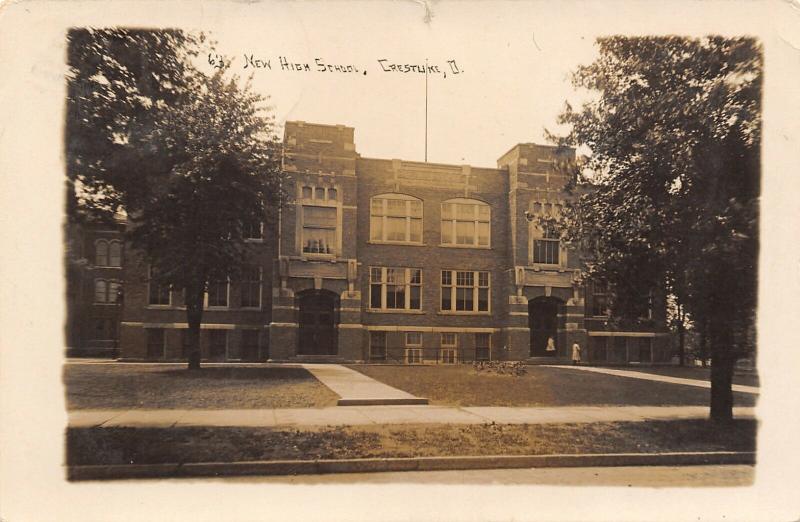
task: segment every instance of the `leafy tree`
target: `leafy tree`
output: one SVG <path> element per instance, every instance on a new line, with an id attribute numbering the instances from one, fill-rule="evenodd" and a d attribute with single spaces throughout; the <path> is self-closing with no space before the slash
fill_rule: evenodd
<path id="1" fill-rule="evenodd" d="M 205 38 L 174 31 L 139 31 L 113 30 L 71 35 L 71 46 L 80 42 L 105 56 L 100 60 L 71 49 L 74 82 L 81 83 L 70 88 L 70 117 L 82 120 L 72 123 L 75 132 L 67 137 L 73 179 L 80 181 L 80 203 L 96 212 L 124 211 L 128 217 L 127 239 L 150 267 L 153 281 L 184 292 L 189 330 L 189 368 L 200 367 L 199 335 L 205 295 L 209 282 L 235 278 L 252 255 L 245 238 L 245 226 L 269 219 L 280 195 L 280 148 L 263 97 L 250 89 L 250 83 L 240 86 L 238 77 L 227 78 L 224 67 L 209 75 L 194 66 L 193 60 Z"/>
<path id="2" fill-rule="evenodd" d="M 577 182 L 591 187 L 566 214 L 568 240 L 580 241 L 587 250 L 587 271 L 591 277 L 608 282 L 614 289 L 613 315 L 628 316 L 639 306 L 643 288 L 666 287 L 678 305 L 709 343 L 712 361 L 711 418 L 721 420 L 732 419 L 732 378 L 735 360 L 749 349 L 756 302 L 758 201 L 760 182 L 760 155 L 762 59 L 760 44 L 749 38 L 616 37 L 598 38 L 599 56 L 592 64 L 579 67 L 573 75 L 574 86 L 587 89 L 595 96 L 576 110 L 568 104 L 558 120 L 572 129 L 560 141 L 565 144 L 586 146 L 591 150 Z"/>

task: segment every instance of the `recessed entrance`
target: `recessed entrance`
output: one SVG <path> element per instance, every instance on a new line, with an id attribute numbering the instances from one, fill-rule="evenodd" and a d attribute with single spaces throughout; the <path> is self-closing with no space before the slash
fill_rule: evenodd
<path id="1" fill-rule="evenodd" d="M 337 297 L 334 293 L 322 290 L 315 290 L 302 293 L 299 297 L 299 338 L 298 355 L 335 355 L 337 351 L 335 317 Z"/>
<path id="2" fill-rule="evenodd" d="M 560 348 L 558 338 L 559 311 L 562 305 L 561 301 L 552 297 L 539 297 L 529 301 L 530 350 L 531 357 L 556 356 Z"/>

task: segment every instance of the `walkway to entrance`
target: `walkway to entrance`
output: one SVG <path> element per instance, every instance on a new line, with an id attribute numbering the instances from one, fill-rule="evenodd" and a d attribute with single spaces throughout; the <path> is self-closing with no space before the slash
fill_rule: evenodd
<path id="1" fill-rule="evenodd" d="M 338 406 L 396 405 L 428 405 L 428 399 L 416 397 L 406 392 L 389 386 L 373 379 L 361 373 L 337 364 L 302 364 L 302 367 L 310 372 L 323 384 L 340 396 Z"/>
<path id="2" fill-rule="evenodd" d="M 711 387 L 710 381 L 674 377 L 627 370 L 614 369 L 598 367 L 580 366 L 566 366 L 552 365 L 551 367 L 557 368 L 586 371 L 639 379 L 686 385 L 707 388 Z M 734 384 L 731 391 L 752 394 L 759 394 L 760 392 L 758 387 Z"/>

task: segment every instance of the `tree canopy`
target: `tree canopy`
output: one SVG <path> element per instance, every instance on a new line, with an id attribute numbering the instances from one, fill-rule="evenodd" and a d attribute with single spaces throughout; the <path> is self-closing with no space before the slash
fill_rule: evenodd
<path id="1" fill-rule="evenodd" d="M 712 418 L 731 417 L 730 375 L 736 357 L 748 348 L 756 301 L 760 164 L 762 57 L 760 45 L 752 38 L 612 37 L 598 39 L 599 57 L 591 64 L 577 68 L 572 78 L 574 86 L 589 90 L 594 97 L 577 109 L 568 104 L 558 120 L 572 129 L 561 143 L 586 146 L 591 152 L 583 165 L 580 182 L 591 185 L 567 214 L 567 237 L 573 241 L 580 241 L 587 254 L 587 272 L 592 278 L 607 282 L 615 289 L 614 314 L 626 316 L 639 305 L 643 289 L 665 287 L 684 308 L 700 331 L 709 336 L 712 348 L 712 364 L 728 376 L 716 373 L 712 390 Z"/>
<path id="2" fill-rule="evenodd" d="M 74 30 L 69 35 L 70 76 L 67 143 L 69 180 L 75 183 L 73 204 L 98 214 L 124 211 L 128 220 L 126 236 L 159 283 L 185 292 L 191 349 L 190 366 L 199 366 L 198 336 L 203 307 L 203 296 L 209 282 L 235 277 L 248 261 L 251 253 L 245 235 L 246 226 L 266 221 L 280 196 L 280 149 L 265 98 L 224 68 L 207 73 L 196 67 L 193 60 L 207 44 L 205 37 L 176 31 L 114 30 Z"/>

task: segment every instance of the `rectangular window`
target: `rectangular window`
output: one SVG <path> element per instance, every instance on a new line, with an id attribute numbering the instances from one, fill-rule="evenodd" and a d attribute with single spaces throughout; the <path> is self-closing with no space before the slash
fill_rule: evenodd
<path id="1" fill-rule="evenodd" d="M 491 359 L 491 353 L 490 349 L 491 343 L 491 333 L 475 333 L 475 340 L 476 352 L 475 356 L 476 360 L 481 360 L 485 361 Z"/>
<path id="2" fill-rule="evenodd" d="M 227 355 L 227 330 L 215 329 L 207 330 L 209 337 L 209 357 L 213 360 L 224 360 Z"/>
<path id="3" fill-rule="evenodd" d="M 406 332 L 405 341 L 405 345 L 408 347 L 417 347 L 422 345 L 422 332 Z"/>
<path id="4" fill-rule="evenodd" d="M 303 253 L 328 254 L 335 254 L 337 222 L 337 209 L 334 207 L 324 207 L 306 205 L 302 207 L 303 211 Z"/>
<path id="5" fill-rule="evenodd" d="M 533 246 L 533 263 L 556 265 L 560 263 L 560 239 L 535 239 Z"/>
<path id="6" fill-rule="evenodd" d="M 457 361 L 457 335 L 451 332 L 441 333 L 440 362 L 447 364 L 455 364 Z"/>
<path id="7" fill-rule="evenodd" d="M 157 272 L 154 268 L 150 267 L 149 273 L 148 296 L 148 304 L 153 305 L 171 305 L 171 290 L 170 286 L 159 281 L 159 277 Z"/>
<path id="8" fill-rule="evenodd" d="M 207 295 L 208 299 L 208 307 L 228 307 L 228 298 L 229 282 L 227 279 L 222 281 L 210 281 L 208 285 L 208 291 Z"/>
<path id="9" fill-rule="evenodd" d="M 146 328 L 147 356 L 148 359 L 163 359 L 165 356 L 165 330 L 162 328 Z"/>
<path id="10" fill-rule="evenodd" d="M 260 266 L 254 265 L 245 266 L 242 272 L 241 285 L 241 306 L 248 308 L 261 308 L 262 275 L 262 270 Z"/>
<path id="11" fill-rule="evenodd" d="M 447 245 L 473 246 L 488 247 L 490 243 L 490 221 L 491 211 L 489 206 L 482 202 L 464 200 L 460 202 L 450 202 L 442 204 L 441 222 L 442 244 Z"/>
<path id="12" fill-rule="evenodd" d="M 94 303 L 107 303 L 107 282 L 104 280 L 97 279 L 99 280 L 95 280 L 95 292 Z"/>
<path id="13" fill-rule="evenodd" d="M 386 332 L 380 331 L 372 331 L 370 334 L 370 360 L 386 360 Z"/>
<path id="14" fill-rule="evenodd" d="M 411 268 L 371 267 L 370 272 L 370 308 L 386 310 L 421 310 L 421 269 Z"/>
<path id="15" fill-rule="evenodd" d="M 263 223 L 260 221 L 245 221 L 243 224 L 242 235 L 244 239 L 249 239 L 258 240 L 263 239 Z"/>
<path id="16" fill-rule="evenodd" d="M 111 241 L 109 245 L 109 266 L 116 267 L 121 267 L 122 257 L 121 246 L 121 242 L 117 241 Z"/>
<path id="17" fill-rule="evenodd" d="M 592 282 L 592 315 L 597 316 L 607 316 L 609 313 L 609 307 L 607 286 L 600 282 Z"/>
<path id="18" fill-rule="evenodd" d="M 99 319 L 95 320 L 93 330 L 90 338 L 93 340 L 113 340 L 117 338 L 116 327 L 116 320 L 106 318 L 104 319 Z"/>
<path id="19" fill-rule="evenodd" d="M 255 329 L 245 329 L 241 331 L 241 355 L 242 359 L 250 361 L 258 360 L 259 356 L 259 330 Z"/>
<path id="20" fill-rule="evenodd" d="M 448 270 L 442 271 L 441 286 L 441 311 L 475 312 L 489 312 L 490 282 L 489 272 L 483 271 L 455 271 Z"/>
<path id="21" fill-rule="evenodd" d="M 372 198 L 370 208 L 370 237 L 372 241 L 405 243 L 422 243 L 422 202 L 408 197 L 396 196 L 394 197 L 378 197 Z"/>

